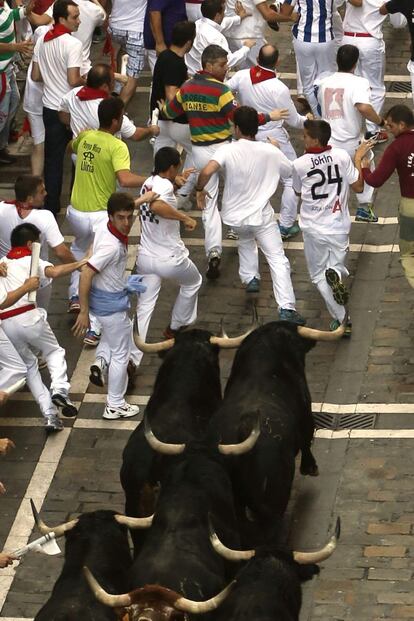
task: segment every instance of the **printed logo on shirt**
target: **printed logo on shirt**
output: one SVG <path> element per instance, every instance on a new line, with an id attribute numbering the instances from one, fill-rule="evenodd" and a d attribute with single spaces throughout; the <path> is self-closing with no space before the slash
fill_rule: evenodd
<path id="1" fill-rule="evenodd" d="M 159 220 L 150 208 L 149 203 L 148 205 L 147 203 L 140 206 L 140 217 L 141 221 L 145 222 L 146 221 L 151 222 L 157 224 L 159 224 Z"/>
<path id="2" fill-rule="evenodd" d="M 102 148 L 95 144 L 87 143 L 85 140 L 82 145 L 84 150 L 82 154 L 83 159 L 81 163 L 81 170 L 87 172 L 94 173 L 94 168 L 93 161 L 95 157 L 95 154 L 99 154 Z"/>
<path id="3" fill-rule="evenodd" d="M 343 104 L 344 94 L 344 88 L 331 88 L 327 87 L 324 93 L 324 102 L 326 113 L 326 118 L 329 120 L 340 119 L 344 118 L 344 108 Z"/>
<path id="4" fill-rule="evenodd" d="M 411 153 L 408 157 L 407 163 L 407 167 L 410 168 L 412 168 L 413 170 L 411 173 L 411 176 L 414 176 L 414 158 L 414 153 Z"/>

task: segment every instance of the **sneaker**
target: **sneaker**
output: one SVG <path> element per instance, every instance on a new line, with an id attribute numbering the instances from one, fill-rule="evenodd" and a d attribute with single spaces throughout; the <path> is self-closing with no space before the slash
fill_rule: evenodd
<path id="1" fill-rule="evenodd" d="M 188 195 L 180 195 L 179 193 L 176 197 L 177 201 L 177 209 L 185 211 L 190 211 L 192 208 L 192 203 Z"/>
<path id="2" fill-rule="evenodd" d="M 359 206 L 357 209 L 355 220 L 359 222 L 365 222 L 374 223 L 378 222 L 378 216 L 374 214 L 372 203 L 368 203 L 365 207 Z"/>
<path id="3" fill-rule="evenodd" d="M 6 148 L 2 149 L 0 149 L 0 165 L 9 165 L 14 164 L 17 160 L 18 159 L 14 157 L 10 155 L 10 154 Z"/>
<path id="4" fill-rule="evenodd" d="M 346 287 L 335 270 L 329 267 L 325 272 L 325 277 L 328 284 L 332 290 L 334 299 L 337 303 L 343 306 L 347 304 L 349 297 L 349 293 Z"/>
<path id="5" fill-rule="evenodd" d="M 350 338 L 350 337 L 352 333 L 352 324 L 350 320 L 347 320 L 344 333 L 343 338 Z M 341 324 L 339 320 L 335 319 L 333 320 L 332 320 L 329 327 L 330 331 L 334 331 L 338 329 L 339 328 Z"/>
<path id="6" fill-rule="evenodd" d="M 62 409 L 63 416 L 68 417 L 73 417 L 77 416 L 78 412 L 77 408 L 74 403 L 70 399 L 68 393 L 63 391 L 57 392 L 52 394 L 51 398 L 53 403 L 58 407 Z"/>
<path id="7" fill-rule="evenodd" d="M 47 433 L 61 431 L 65 428 L 64 427 L 62 422 L 57 414 L 47 414 L 45 417 L 45 429 Z"/>
<path id="8" fill-rule="evenodd" d="M 388 133 L 382 130 L 379 130 L 375 132 L 366 132 L 364 136 L 365 140 L 369 140 L 374 139 L 377 145 L 378 144 L 383 143 L 388 141 Z"/>
<path id="9" fill-rule="evenodd" d="M 103 416 L 104 419 L 112 420 L 122 418 L 129 418 L 135 416 L 139 413 L 139 406 L 125 403 L 125 405 L 120 407 L 109 407 L 108 404 L 105 408 Z"/>
<path id="10" fill-rule="evenodd" d="M 107 368 L 108 366 L 105 360 L 101 357 L 97 357 L 94 364 L 90 368 L 89 381 L 93 384 L 102 388 L 105 384 L 105 375 L 107 372 Z"/>
<path id="11" fill-rule="evenodd" d="M 220 275 L 220 271 L 221 257 L 217 251 L 211 251 L 208 256 L 208 267 L 206 273 L 206 278 L 210 280 L 217 279 Z"/>
<path id="12" fill-rule="evenodd" d="M 283 241 L 291 238 L 298 234 L 300 232 L 300 228 L 298 224 L 296 222 L 290 227 L 285 227 L 279 224 L 280 233 Z"/>
<path id="13" fill-rule="evenodd" d="M 258 278 L 254 277 L 254 278 L 250 280 L 245 289 L 246 293 L 259 293 L 260 289 L 260 281 Z"/>
<path id="14" fill-rule="evenodd" d="M 235 231 L 231 228 L 229 228 L 226 235 L 226 238 L 230 240 L 238 240 L 239 238 L 239 237 Z"/>
<path id="15" fill-rule="evenodd" d="M 287 321 L 300 325 L 305 325 L 306 321 L 296 310 L 280 308 L 279 311 L 279 320 L 282 321 Z"/>
<path id="16" fill-rule="evenodd" d="M 77 296 L 72 296 L 69 301 L 68 311 L 66 312 L 71 313 L 79 313 L 80 311 L 80 304 L 79 297 Z"/>
<path id="17" fill-rule="evenodd" d="M 88 329 L 83 340 L 84 344 L 96 347 L 100 341 L 101 335 L 90 329 Z"/>

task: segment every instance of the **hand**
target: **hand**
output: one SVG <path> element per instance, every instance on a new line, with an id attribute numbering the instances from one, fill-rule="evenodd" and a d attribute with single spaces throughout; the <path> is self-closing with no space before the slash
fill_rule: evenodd
<path id="1" fill-rule="evenodd" d="M 33 11 L 35 3 L 34 0 L 29 0 L 25 7 L 25 15 L 27 16 Z"/>
<path id="2" fill-rule="evenodd" d="M 12 565 L 14 560 L 19 560 L 11 554 L 6 553 L 2 552 L 1 554 L 0 552 L 0 568 L 4 568 L 10 565 Z"/>
<path id="3" fill-rule="evenodd" d="M 370 168 L 370 158 L 366 156 L 364 156 L 361 161 L 361 167 L 364 168 Z"/>
<path id="4" fill-rule="evenodd" d="M 0 494 L 3 495 L 5 494 L 7 490 L 6 489 L 3 483 L 1 481 L 0 483 Z"/>
<path id="5" fill-rule="evenodd" d="M 29 292 L 34 291 L 38 289 L 40 285 L 40 278 L 38 277 L 30 277 L 25 280 L 24 285 L 28 293 Z"/>
<path id="6" fill-rule="evenodd" d="M 185 218 L 183 221 L 184 226 L 185 230 L 189 231 L 193 231 L 196 227 L 197 225 L 197 221 L 191 217 L 189 216 L 185 216 Z"/>
<path id="7" fill-rule="evenodd" d="M 375 140 L 371 139 L 371 140 L 361 142 L 355 153 L 355 160 L 361 159 L 365 158 L 364 157 L 371 149 L 376 144 Z"/>
<path id="8" fill-rule="evenodd" d="M 270 115 L 270 119 L 273 121 L 277 121 L 281 120 L 286 119 L 289 117 L 289 113 L 288 109 L 274 109 L 269 113 Z"/>
<path id="9" fill-rule="evenodd" d="M 243 41 L 243 45 L 249 48 L 249 49 L 253 48 L 256 44 L 256 40 L 254 39 L 247 39 Z"/>
<path id="10" fill-rule="evenodd" d="M 235 8 L 234 8 L 236 15 L 240 17 L 241 19 L 242 20 L 249 16 L 253 15 L 252 14 L 246 11 L 246 10 L 242 3 L 238 0 L 237 0 L 235 4 Z"/>
<path id="11" fill-rule="evenodd" d="M 299 19 L 300 18 L 300 14 L 297 12 L 293 12 L 290 16 L 290 21 L 294 23 L 296 23 Z"/>
<path id="12" fill-rule="evenodd" d="M 89 317 L 89 313 L 85 312 L 81 310 L 77 317 L 76 321 L 73 327 L 72 326 L 72 331 L 75 337 L 83 338 L 85 333 L 90 327 Z"/>
<path id="13" fill-rule="evenodd" d="M 6 277 L 7 275 L 7 265 L 5 262 L 1 262 L 0 265 L 0 277 Z"/>
<path id="14" fill-rule="evenodd" d="M 158 125 L 151 125 L 147 128 L 150 130 L 151 136 L 158 136 L 160 132 L 160 129 Z"/>
<path id="15" fill-rule="evenodd" d="M 312 112 L 308 112 L 306 115 L 306 118 L 309 120 L 315 120 L 315 117 Z"/>
<path id="16" fill-rule="evenodd" d="M 188 168 L 190 169 L 186 169 L 179 175 L 177 175 L 174 181 L 175 185 L 180 188 L 181 187 L 187 182 L 188 178 L 192 173 L 196 172 L 196 168 Z"/>
<path id="17" fill-rule="evenodd" d="M 156 44 L 155 50 L 157 55 L 157 56 L 163 51 L 167 49 L 165 42 L 161 42 L 163 43 Z"/>
<path id="18" fill-rule="evenodd" d="M 4 456 L 5 455 L 11 450 L 16 447 L 13 441 L 7 438 L 1 438 L 0 441 L 0 455 Z"/>
<path id="19" fill-rule="evenodd" d="M 165 99 L 159 99 L 161 100 L 157 100 L 157 105 L 160 111 L 164 108 L 166 101 L 165 103 Z"/>
<path id="20" fill-rule="evenodd" d="M 269 137 L 267 137 L 267 141 L 274 146 L 280 149 L 280 145 L 278 141 L 276 139 Z"/>
<path id="21" fill-rule="evenodd" d="M 22 41 L 15 43 L 15 47 L 16 51 L 23 55 L 29 56 L 33 53 L 34 45 L 33 41 L 29 39 L 29 40 Z"/>
<path id="22" fill-rule="evenodd" d="M 157 193 L 153 191 L 148 191 L 140 196 L 137 200 L 138 202 L 139 200 L 138 205 L 146 203 L 150 203 L 158 199 L 160 195 Z"/>
<path id="23" fill-rule="evenodd" d="M 116 81 L 122 84 L 126 84 L 128 81 L 128 76 L 115 72 L 114 75 L 115 82 Z"/>
<path id="24" fill-rule="evenodd" d="M 9 396 L 7 392 L 0 390 L 0 407 L 4 405 L 7 401 Z"/>
<path id="25" fill-rule="evenodd" d="M 209 194 L 206 190 L 196 191 L 196 204 L 198 209 L 203 210 L 205 209 L 206 205 L 206 197 L 210 198 Z"/>

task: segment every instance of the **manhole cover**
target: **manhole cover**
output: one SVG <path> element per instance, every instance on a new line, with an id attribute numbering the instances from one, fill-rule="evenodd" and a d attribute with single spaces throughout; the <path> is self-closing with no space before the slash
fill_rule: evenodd
<path id="1" fill-rule="evenodd" d="M 393 92 L 397 92 L 410 93 L 412 89 L 411 90 L 411 86 L 410 82 L 392 82 L 389 90 Z"/>
<path id="2" fill-rule="evenodd" d="M 313 416 L 316 428 L 323 429 L 337 430 L 354 429 L 370 429 L 375 427 L 377 415 L 375 414 L 332 414 L 323 412 L 313 413 Z"/>

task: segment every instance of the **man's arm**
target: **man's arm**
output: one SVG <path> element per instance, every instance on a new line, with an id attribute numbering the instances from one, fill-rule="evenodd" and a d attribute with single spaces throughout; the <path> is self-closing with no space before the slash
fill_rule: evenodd
<path id="1" fill-rule="evenodd" d="M 164 39 L 162 24 L 162 13 L 159 11 L 153 11 L 149 10 L 149 18 L 151 30 L 155 40 L 155 48 L 157 55 L 163 51 L 167 49 Z"/>
<path id="2" fill-rule="evenodd" d="M 77 262 L 74 256 L 68 247 L 65 243 L 62 243 L 52 248 L 54 249 L 53 250 L 56 255 L 61 262 L 65 264 Z"/>
<path id="3" fill-rule="evenodd" d="M 67 125 L 65 126 L 70 127 L 70 122 L 71 118 L 70 113 L 61 110 L 59 111 L 58 112 L 59 120 L 60 120 L 62 124 Z"/>
<path id="4" fill-rule="evenodd" d="M 96 273 L 90 265 L 86 265 L 83 269 L 80 276 L 79 291 L 79 299 L 81 308 L 74 325 L 71 329 L 75 337 L 83 337 L 85 332 L 89 327 L 89 295 L 93 279 Z"/>
<path id="5" fill-rule="evenodd" d="M 363 103 L 356 103 L 355 106 L 362 116 L 366 119 L 374 123 L 379 126 L 383 127 L 385 123 L 383 118 L 378 115 L 375 111 L 371 104 Z"/>
<path id="6" fill-rule="evenodd" d="M 195 229 L 197 222 L 192 218 L 183 212 L 178 210 L 174 208 L 166 202 L 162 200 L 156 200 L 151 203 L 151 211 L 157 215 L 167 219 L 176 220 L 183 222 L 185 229 L 190 231 Z"/>
<path id="7" fill-rule="evenodd" d="M 0 304 L 0 309 L 3 310 L 8 308 L 13 305 L 25 295 L 30 292 L 38 289 L 40 281 L 38 277 L 31 277 L 26 279 L 24 283 L 20 287 L 13 291 L 7 293 L 5 300 Z"/>
<path id="8" fill-rule="evenodd" d="M 200 172 L 198 178 L 196 186 L 196 191 L 201 192 L 209 181 L 213 174 L 219 171 L 221 167 L 219 163 L 214 160 L 210 160 L 206 165 Z"/>
<path id="9" fill-rule="evenodd" d="M 128 170 L 121 170 L 116 172 L 116 176 L 119 183 L 122 187 L 138 187 L 142 186 L 145 181 L 147 177 L 135 174 Z"/>
<path id="10" fill-rule="evenodd" d="M 297 18 L 297 15 L 292 16 L 293 11 L 293 7 L 289 5 L 290 11 L 283 11 L 285 4 L 282 5 L 280 12 L 275 11 L 269 8 L 268 4 L 265 1 L 255 6 L 256 8 L 261 14 L 266 21 L 271 23 L 286 22 L 295 22 Z"/>
<path id="11" fill-rule="evenodd" d="M 162 101 L 158 103 L 162 103 L 161 104 L 160 108 L 163 114 L 169 119 L 173 119 L 183 114 L 184 110 L 182 103 L 181 92 L 179 88 L 171 101 Z"/>
<path id="12" fill-rule="evenodd" d="M 381 15 L 388 15 L 387 2 L 380 7 L 379 11 Z"/>
<path id="13" fill-rule="evenodd" d="M 40 69 L 39 64 L 33 60 L 32 65 L 31 77 L 34 82 L 43 82 L 43 80 Z"/>
<path id="14" fill-rule="evenodd" d="M 56 266 L 47 266 L 44 271 L 45 277 L 55 279 L 68 275 L 77 270 L 83 266 L 87 263 L 88 258 L 83 258 L 82 260 L 70 263 L 68 263 Z"/>
<path id="15" fill-rule="evenodd" d="M 80 67 L 69 67 L 67 70 L 67 78 L 68 82 L 72 88 L 76 87 L 77 86 L 82 86 L 86 84 L 86 82 L 85 78 L 81 76 L 80 71 Z"/>

